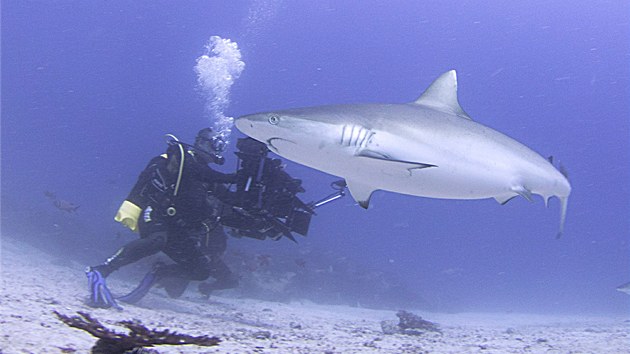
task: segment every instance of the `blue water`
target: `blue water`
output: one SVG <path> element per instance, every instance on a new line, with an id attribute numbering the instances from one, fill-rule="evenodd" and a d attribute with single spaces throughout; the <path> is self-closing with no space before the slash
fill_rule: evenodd
<path id="1" fill-rule="evenodd" d="M 318 211 L 308 236 L 296 245 L 288 241 L 233 240 L 230 247 L 263 247 L 268 254 L 322 252 L 321 261 L 345 256 L 355 264 L 399 278 L 431 308 L 447 311 L 514 311 L 627 314 L 630 310 L 630 297 L 614 289 L 630 279 L 630 5 L 623 1 L 531 1 L 524 3 L 497 1 L 276 1 L 107 1 L 2 1 L 2 116 L 1 135 L 2 235 L 20 238 L 87 264 L 101 262 L 132 237 L 112 217 L 148 160 L 165 149 L 163 134 L 172 133 L 189 142 L 200 128 L 211 125 L 193 68 L 210 36 L 216 35 L 237 42 L 246 68 L 231 88 L 226 114 L 232 116 L 275 109 L 349 102 L 405 102 L 415 100 L 438 75 L 449 69 L 458 70 L 460 103 L 472 118 L 522 142 L 544 156 L 552 155 L 567 168 L 573 188 L 564 238 L 554 239 L 560 214 L 557 199 L 547 209 L 539 198 L 533 204 L 519 198 L 501 207 L 494 201 L 447 201 L 376 192 L 367 212 L 347 197 Z M 333 177 L 287 161 L 287 171 L 304 181 L 306 201 L 326 195 Z M 43 192 L 48 191 L 81 206 L 75 214 L 67 214 L 53 207 Z M 232 145 L 224 170 L 235 168 Z M 84 282 L 83 273 L 68 281 Z"/>

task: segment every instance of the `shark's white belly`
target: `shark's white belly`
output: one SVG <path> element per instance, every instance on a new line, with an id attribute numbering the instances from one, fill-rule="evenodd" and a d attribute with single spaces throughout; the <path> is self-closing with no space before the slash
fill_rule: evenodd
<path id="1" fill-rule="evenodd" d="M 405 165 L 398 166 L 388 161 L 357 156 L 353 149 L 341 149 L 334 147 L 314 150 L 302 149 L 294 145 L 291 149 L 280 149 L 282 156 L 288 159 L 345 179 L 350 182 L 356 182 L 374 187 L 376 189 L 417 196 L 448 199 L 479 199 L 490 198 L 509 193 L 517 175 L 511 171 L 479 161 L 459 161 L 451 156 L 446 156 L 442 159 L 423 160 L 420 155 L 412 161 L 434 165 L 437 167 L 419 168 L 415 169 Z"/>
<path id="2" fill-rule="evenodd" d="M 374 186 L 378 189 L 405 194 L 434 198 L 453 199 L 481 199 L 495 197 L 509 192 L 511 187 L 509 179 L 502 176 L 485 175 L 477 170 L 468 170 L 460 166 L 457 170 L 446 167 L 432 167 L 409 171 L 405 173 L 393 173 L 378 166 L 370 168 L 364 168 L 364 173 L 360 174 L 348 173 L 345 178 L 349 180 L 362 179 L 367 184 Z"/>
<path id="3" fill-rule="evenodd" d="M 490 173 L 474 166 L 449 166 L 445 165 L 416 169 L 399 169 L 393 170 L 385 163 L 379 163 L 379 161 L 364 161 L 364 159 L 355 157 L 347 160 L 345 164 L 349 169 L 334 171 L 329 172 L 336 175 L 346 174 L 342 177 L 352 181 L 361 181 L 378 189 L 411 195 L 435 198 L 454 199 L 479 199 L 490 198 L 507 193 L 511 187 L 511 176 L 506 173 Z"/>

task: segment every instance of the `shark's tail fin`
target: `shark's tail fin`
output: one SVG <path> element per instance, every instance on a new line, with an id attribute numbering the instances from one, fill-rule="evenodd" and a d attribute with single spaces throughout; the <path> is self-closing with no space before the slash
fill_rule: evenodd
<path id="1" fill-rule="evenodd" d="M 556 167 L 558 171 L 563 175 L 566 180 L 568 187 L 569 191 L 563 196 L 556 195 L 560 201 L 561 206 L 560 223 L 559 230 L 556 236 L 556 240 L 557 239 L 561 238 L 564 232 L 564 228 L 566 217 L 567 208 L 568 202 L 568 197 L 570 192 L 570 188 L 568 172 L 566 168 L 561 163 Z M 554 164 L 554 160 L 551 155 L 548 159 L 551 164 L 555 166 Z M 547 204 L 547 200 L 545 200 L 545 204 Z"/>
<path id="2" fill-rule="evenodd" d="M 559 198 L 561 205 L 560 224 L 559 231 L 556 237 L 556 239 L 558 239 L 563 235 L 564 231 L 564 226 L 566 218 L 567 207 L 568 203 L 568 196 L 564 196 L 566 197 L 559 197 Z"/>

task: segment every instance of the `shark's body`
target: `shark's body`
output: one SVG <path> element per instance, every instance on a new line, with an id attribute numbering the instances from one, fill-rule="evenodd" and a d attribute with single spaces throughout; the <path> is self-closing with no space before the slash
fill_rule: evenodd
<path id="1" fill-rule="evenodd" d="M 571 189 L 568 180 L 546 159 L 522 144 L 507 136 L 474 121 L 461 109 L 457 100 L 457 83 L 455 71 L 449 71 L 438 78 L 417 101 L 405 104 L 355 104 L 313 107 L 247 115 L 236 119 L 236 126 L 244 133 L 268 145 L 271 150 L 285 158 L 345 179 L 352 196 L 365 208 L 374 190 L 383 190 L 424 197 L 454 199 L 475 199 L 494 198 L 502 204 L 518 195 L 531 199 L 531 194 L 540 194 L 546 201 L 553 195 L 561 200 L 561 234 L 565 218 L 567 201 Z"/>

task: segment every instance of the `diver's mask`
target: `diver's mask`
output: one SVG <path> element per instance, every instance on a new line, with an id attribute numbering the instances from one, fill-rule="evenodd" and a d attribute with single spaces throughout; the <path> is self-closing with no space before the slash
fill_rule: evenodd
<path id="1" fill-rule="evenodd" d="M 198 132 L 194 145 L 195 149 L 209 161 L 221 165 L 226 161 L 222 155 L 222 153 L 227 149 L 227 143 L 225 139 L 221 134 L 213 132 L 212 128 L 204 128 Z"/>

